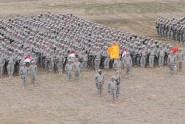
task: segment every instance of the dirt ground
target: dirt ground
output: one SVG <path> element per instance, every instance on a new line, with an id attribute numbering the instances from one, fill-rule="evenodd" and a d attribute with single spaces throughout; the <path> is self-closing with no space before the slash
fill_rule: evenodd
<path id="1" fill-rule="evenodd" d="M 131 79 L 126 79 L 124 75 L 121 85 L 121 94 L 114 105 L 109 105 L 109 95 L 107 89 L 110 78 L 113 74 L 112 69 L 104 73 L 106 80 L 104 86 L 103 96 L 101 97 L 97 96 L 94 79 L 95 71 L 89 71 L 82 74 L 80 82 L 67 82 L 65 75 L 57 75 L 39 74 L 38 77 L 37 86 L 33 87 L 30 83 L 26 89 L 21 87 L 19 77 L 15 77 L 12 79 L 5 78 L 0 81 L 0 96 L 1 100 L 0 105 L 1 109 L 0 114 L 0 123 L 5 124 L 74 124 L 145 124 L 184 124 L 185 120 L 185 91 L 184 75 L 178 75 L 170 76 L 168 72 L 168 68 L 143 69 L 134 67 L 132 71 Z"/>
<path id="2" fill-rule="evenodd" d="M 11 78 L 6 78 L 0 79 L 0 124 L 84 124 L 185 124 L 185 84 L 184 69 L 182 75 L 177 75 L 170 76 L 167 67 L 154 69 L 133 67 L 131 77 L 129 80 L 124 75 L 121 85 L 121 94 L 114 105 L 110 105 L 108 100 L 109 96 L 107 89 L 108 82 L 113 74 L 112 69 L 104 72 L 106 80 L 102 97 L 97 96 L 94 79 L 95 72 L 91 70 L 82 74 L 80 82 L 66 82 L 66 75 L 49 75 L 45 73 L 39 73 L 38 77 L 37 86 L 33 87 L 30 83 L 25 90 L 20 84 L 20 80 L 18 76 Z M 0 0 L 0 18 L 12 18 L 15 16 L 20 14 L 29 16 L 38 14 L 43 12 L 66 13 L 72 13 L 88 20 L 103 24 L 110 27 L 147 36 L 155 39 L 159 39 L 173 44 L 177 43 L 158 38 L 156 34 L 155 27 L 155 20 L 159 17 L 163 18 L 185 16 L 185 0 L 74 0 Z M 184 50 L 184 45 L 180 45 Z"/>

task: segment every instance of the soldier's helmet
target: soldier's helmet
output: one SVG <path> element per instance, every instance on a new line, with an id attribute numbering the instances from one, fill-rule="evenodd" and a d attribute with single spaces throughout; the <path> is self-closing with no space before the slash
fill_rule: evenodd
<path id="1" fill-rule="evenodd" d="M 100 70 L 99 68 L 98 72 L 102 72 L 101 68 Z"/>
<path id="2" fill-rule="evenodd" d="M 115 80 L 115 77 L 113 76 L 111 76 L 111 80 Z"/>

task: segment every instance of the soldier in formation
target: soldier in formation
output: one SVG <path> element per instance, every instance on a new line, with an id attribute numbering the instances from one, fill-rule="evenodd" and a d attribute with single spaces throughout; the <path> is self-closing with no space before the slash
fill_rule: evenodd
<path id="1" fill-rule="evenodd" d="M 183 65 L 184 59 L 184 55 L 182 51 L 182 49 L 180 49 L 178 54 L 177 55 L 177 60 L 178 64 L 177 62 L 178 70 L 178 71 L 181 75 L 182 73 Z"/>
<path id="2" fill-rule="evenodd" d="M 173 52 L 171 52 L 168 58 L 168 61 L 167 61 L 170 72 L 171 75 L 173 75 L 175 70 L 176 62 L 177 64 L 177 59 Z"/>
<path id="3" fill-rule="evenodd" d="M 2 78 L 4 67 L 5 61 L 4 57 L 0 51 L 0 78 Z"/>
<path id="4" fill-rule="evenodd" d="M 18 16 L 14 18 L 0 21 L 0 40 L 1 50 L 3 54 L 3 74 L 9 74 L 10 77 L 18 72 L 22 65 L 26 56 L 29 54 L 31 57 L 40 68 L 48 70 L 50 74 L 51 73 L 58 72 L 60 75 L 65 68 L 68 63 L 67 59 L 69 55 L 71 50 L 76 51 L 76 55 L 71 61 L 72 65 L 75 61 L 75 58 L 77 57 L 82 64 L 82 69 L 86 69 L 88 67 L 94 68 L 96 71 L 100 68 L 112 68 L 114 62 L 115 66 L 116 65 L 114 61 L 109 59 L 109 55 L 105 54 L 107 49 L 113 42 L 113 41 L 117 41 L 120 45 L 120 51 L 126 48 L 129 53 L 134 66 L 147 67 L 151 67 L 151 68 L 160 66 L 161 67 L 165 64 L 167 64 L 168 56 L 170 52 L 170 48 L 168 44 L 163 44 L 159 41 L 151 39 L 151 38 L 118 30 L 85 20 L 71 14 L 59 14 L 45 13 L 39 15 L 35 17 Z M 170 34 L 170 37 L 176 38 L 182 40 L 184 35 L 180 35 L 172 30 L 168 31 L 163 31 L 158 25 L 157 30 L 161 36 L 164 36 Z M 175 20 L 169 21 L 169 24 L 178 20 L 174 19 Z M 185 23 L 182 19 L 179 23 Z M 159 23 L 164 22 L 159 19 Z M 121 62 L 123 65 L 123 61 L 121 57 Z M 116 71 L 116 66 L 113 67 Z M 164 57 L 164 64 L 163 61 L 163 55 Z M 174 28 L 172 25 L 172 29 Z"/>
<path id="5" fill-rule="evenodd" d="M 29 72 L 31 76 L 31 82 L 34 86 L 36 82 L 37 71 L 38 72 L 37 66 L 34 61 L 32 61 L 30 66 L 29 67 Z"/>
<path id="6" fill-rule="evenodd" d="M 124 64 L 126 69 L 126 73 L 128 78 L 130 77 L 130 73 L 132 64 L 132 60 L 130 56 L 130 54 L 131 53 L 127 52 L 126 57 L 124 59 Z"/>
<path id="7" fill-rule="evenodd" d="M 27 83 L 28 75 L 29 72 L 27 71 L 29 71 L 27 65 L 26 67 L 26 63 L 23 63 L 23 66 L 21 67 L 19 72 L 22 83 L 22 85 L 24 88 L 27 87 Z"/>
<path id="8" fill-rule="evenodd" d="M 75 63 L 73 65 L 74 74 L 77 81 L 79 81 L 80 77 L 81 68 L 81 64 L 78 59 L 79 58 L 76 58 Z"/>
<path id="9" fill-rule="evenodd" d="M 67 76 L 67 80 L 70 81 L 72 80 L 72 77 L 73 73 L 72 75 L 73 71 L 73 65 L 71 61 L 72 60 L 69 60 L 65 67 L 65 69 Z"/>
<path id="10" fill-rule="evenodd" d="M 171 40 L 175 40 L 181 43 L 184 43 L 185 41 L 185 17 L 181 17 L 183 18 L 174 18 L 162 19 L 158 18 L 156 22 L 156 27 L 157 33 L 160 37 L 164 37 Z"/>

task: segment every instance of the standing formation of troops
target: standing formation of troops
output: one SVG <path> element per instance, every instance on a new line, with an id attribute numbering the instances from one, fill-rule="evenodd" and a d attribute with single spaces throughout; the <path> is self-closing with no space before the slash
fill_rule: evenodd
<path id="1" fill-rule="evenodd" d="M 162 19 L 158 18 L 156 22 L 156 28 L 157 32 L 160 37 L 164 37 L 170 40 L 175 40 L 181 43 L 185 43 L 185 17 L 181 17 L 183 18 L 176 18 L 166 19 Z"/>
<path id="2" fill-rule="evenodd" d="M 14 18 L 6 20 L 0 20 L 0 76 L 5 75 L 13 76 L 13 74 L 20 74 L 24 86 L 26 86 L 28 74 L 30 74 L 32 78 L 32 83 L 36 81 L 37 66 L 41 69 L 45 69 L 51 74 L 55 72 L 61 74 L 65 72 L 68 80 L 72 80 L 75 74 L 76 80 L 80 80 L 80 74 L 81 70 L 85 70 L 88 68 L 92 68 L 98 72 L 95 79 L 97 83 L 98 92 L 101 96 L 104 80 L 104 78 L 101 71 L 97 71 L 101 68 L 107 69 L 112 67 L 115 71 L 116 76 L 112 77 L 109 87 L 110 93 L 114 100 L 119 95 L 119 90 L 120 76 L 121 78 L 123 68 L 125 68 L 127 76 L 129 77 L 131 68 L 133 66 L 138 66 L 142 68 L 147 67 L 151 68 L 156 67 L 162 68 L 164 65 L 168 65 L 172 74 L 174 73 L 174 68 L 178 63 L 178 69 L 181 73 L 184 59 L 182 49 L 177 55 L 171 52 L 172 45 L 160 42 L 147 37 L 118 30 L 85 20 L 71 14 L 59 14 L 45 13 L 34 17 L 18 16 Z M 157 30 L 159 35 L 163 37 L 169 35 L 169 37 L 184 42 L 185 34 L 183 25 L 185 21 L 184 18 L 180 20 L 175 19 L 167 20 L 163 20 L 159 19 L 157 22 Z M 107 52 L 107 48 L 113 44 L 118 43 L 120 47 L 120 58 L 118 59 L 110 60 L 109 54 Z M 31 64 L 25 62 L 25 56 L 30 56 L 31 60 Z M 75 52 L 75 56 L 70 56 L 71 52 Z"/>

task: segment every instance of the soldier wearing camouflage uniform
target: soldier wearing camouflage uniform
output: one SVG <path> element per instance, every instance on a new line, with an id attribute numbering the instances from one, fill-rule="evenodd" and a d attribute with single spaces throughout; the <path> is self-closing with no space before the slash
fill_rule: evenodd
<path id="1" fill-rule="evenodd" d="M 108 54 L 107 54 L 105 59 L 104 62 L 104 69 L 108 70 L 107 69 L 109 68 L 110 58 Z"/>
<path id="2" fill-rule="evenodd" d="M 98 93 L 100 96 L 101 97 L 103 90 L 104 78 L 104 74 L 103 76 L 102 71 L 103 70 L 99 69 L 97 74 L 95 76 L 95 81 L 96 87 L 98 91 Z"/>
<path id="3" fill-rule="evenodd" d="M 78 58 L 76 58 L 75 63 L 73 65 L 73 69 L 75 76 L 76 80 L 78 81 L 80 78 L 81 67 L 81 63 L 79 62 Z"/>
<path id="4" fill-rule="evenodd" d="M 5 58 L 3 56 L 1 52 L 0 54 L 0 78 L 2 78 L 4 67 L 5 62 Z"/>
<path id="5" fill-rule="evenodd" d="M 124 65 L 126 69 L 126 73 L 128 78 L 130 77 L 130 73 L 132 64 L 132 60 L 130 56 L 130 54 L 131 53 L 127 52 L 126 57 L 124 59 Z"/>
<path id="6" fill-rule="evenodd" d="M 168 58 L 168 61 L 167 61 L 170 72 L 171 76 L 172 75 L 174 74 L 174 70 L 176 63 L 177 62 L 176 57 L 172 51 L 171 52 Z"/>
<path id="7" fill-rule="evenodd" d="M 88 54 L 84 52 L 83 54 L 82 61 L 82 66 L 83 70 L 86 70 L 87 68 L 88 56 Z"/>
<path id="8" fill-rule="evenodd" d="M 113 68 L 115 72 L 115 75 L 117 71 L 121 73 L 122 67 L 123 69 L 122 63 L 120 59 L 114 59 Z"/>
<path id="9" fill-rule="evenodd" d="M 147 52 L 146 51 L 144 45 L 142 48 L 141 54 L 140 65 L 143 69 L 145 67 L 146 63 Z"/>
<path id="10" fill-rule="evenodd" d="M 165 51 L 162 46 L 160 46 L 159 55 L 159 67 L 162 68 L 164 64 Z"/>
<path id="11" fill-rule="evenodd" d="M 54 73 L 54 65 L 55 61 L 53 53 L 50 57 L 49 66 L 49 73 L 52 74 Z"/>
<path id="12" fill-rule="evenodd" d="M 121 76 L 119 72 L 120 71 L 117 71 L 115 77 L 116 84 L 117 86 L 116 95 L 117 99 L 120 93 L 120 86 L 121 80 Z"/>
<path id="13" fill-rule="evenodd" d="M 95 63 L 94 61 L 95 65 L 95 71 L 99 71 L 98 70 L 100 66 L 101 57 L 101 53 L 102 52 L 98 51 L 96 53 Z"/>
<path id="14" fill-rule="evenodd" d="M 154 67 L 154 62 L 155 50 L 153 45 L 152 44 L 149 54 L 150 52 L 149 59 L 149 67 L 152 68 Z"/>
<path id="15" fill-rule="evenodd" d="M 111 77 L 111 80 L 108 85 L 108 91 L 110 95 L 111 103 L 115 103 L 116 96 L 117 86 L 115 79 L 115 77 Z"/>
<path id="16" fill-rule="evenodd" d="M 61 74 L 62 74 L 63 70 L 63 65 L 65 60 L 63 59 L 65 59 L 61 52 L 60 52 L 58 56 L 57 57 L 57 65 L 58 73 Z"/>
<path id="17" fill-rule="evenodd" d="M 178 70 L 180 74 L 182 74 L 183 64 L 184 60 L 184 56 L 182 50 L 183 49 L 179 49 L 179 53 L 177 55 L 177 60 L 178 64 L 177 62 L 178 66 Z"/>
<path id="18" fill-rule="evenodd" d="M 11 77 L 13 77 L 14 69 L 15 60 L 13 56 L 12 57 L 12 53 L 10 53 L 10 56 L 8 58 L 8 67 L 7 65 L 8 75 Z"/>
<path id="19" fill-rule="evenodd" d="M 23 63 L 23 65 L 20 69 L 19 72 L 22 82 L 22 86 L 24 86 L 24 89 L 27 85 L 28 71 L 29 71 L 27 65 L 26 67 L 26 63 Z"/>
<path id="20" fill-rule="evenodd" d="M 65 67 L 65 69 L 67 76 L 67 80 L 70 81 L 72 80 L 72 76 L 73 68 L 73 63 L 72 65 L 71 60 L 69 60 Z"/>
<path id="21" fill-rule="evenodd" d="M 34 61 L 32 61 L 30 66 L 29 67 L 29 72 L 31 76 L 31 82 L 34 86 L 35 85 L 36 79 L 36 78 L 38 71 L 37 66 Z"/>

